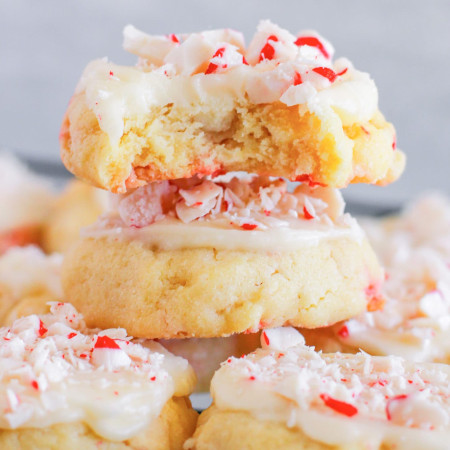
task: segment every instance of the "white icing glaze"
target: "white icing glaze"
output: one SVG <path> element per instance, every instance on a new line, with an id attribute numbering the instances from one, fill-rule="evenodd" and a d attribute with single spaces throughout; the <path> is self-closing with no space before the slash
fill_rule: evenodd
<path id="1" fill-rule="evenodd" d="M 417 361 L 427 361 L 450 362 L 450 202 L 445 198 L 436 194 L 423 197 L 410 206 L 400 217 L 383 221 L 367 220 L 363 222 L 369 238 L 386 269 L 387 279 L 382 289 L 386 300 L 383 310 L 366 313 L 334 328 L 335 336 L 344 344 L 376 354 L 395 354 Z M 347 329 L 342 333 L 343 325 Z"/>
<path id="2" fill-rule="evenodd" d="M 54 199 L 54 194 L 52 193 L 50 183 L 46 180 L 34 174 L 30 171 L 17 159 L 10 154 L 2 153 L 0 157 L 0 233 L 6 231 L 19 227 L 31 225 L 38 225 L 42 223 L 46 217 Z"/>
<path id="3" fill-rule="evenodd" d="M 247 411 L 260 420 L 283 422 L 289 427 L 298 427 L 311 438 L 325 444 L 347 446 L 364 443 L 369 448 L 377 448 L 383 441 L 400 449 L 446 449 L 450 438 L 450 368 L 444 365 L 432 364 L 414 364 L 397 357 L 372 357 L 363 353 L 353 355 L 316 353 L 311 347 L 304 346 L 292 330 L 289 340 L 284 329 L 269 330 L 261 337 L 264 348 L 242 358 L 229 358 L 216 373 L 212 381 L 211 390 L 215 405 L 220 409 Z"/>
<path id="4" fill-rule="evenodd" d="M 93 226 L 82 230 L 83 237 L 109 237 L 115 239 L 140 240 L 151 246 L 165 250 L 206 247 L 220 249 L 262 251 L 289 251 L 316 245 L 324 239 L 349 238 L 359 240 L 363 238 L 363 233 L 354 219 L 343 213 L 344 203 L 339 191 L 331 188 L 311 187 L 301 183 L 292 191 L 288 191 L 286 181 L 276 178 L 231 174 L 213 179 L 195 178 L 151 183 L 127 195 L 113 195 L 116 210 L 104 216 Z"/>
<path id="5" fill-rule="evenodd" d="M 34 427 L 41 428 L 60 423 L 83 421 L 100 436 L 110 440 L 124 440 L 132 437 L 147 427 L 160 413 L 164 405 L 174 395 L 179 396 L 190 395 L 195 379 L 192 370 L 184 359 L 173 356 L 157 343 L 146 342 L 146 346 L 131 342 L 124 329 L 111 329 L 102 331 L 86 329 L 83 319 L 70 304 L 54 303 L 51 307 L 52 313 L 44 316 L 29 316 L 19 319 L 9 328 L 0 328 L 0 428 L 11 429 Z"/>
<path id="6" fill-rule="evenodd" d="M 232 30 L 215 30 L 180 36 L 150 36 L 128 25 L 124 31 L 124 48 L 140 57 L 138 65 L 134 67 L 119 66 L 104 59 L 93 61 L 86 68 L 77 87 L 77 93 L 84 92 L 87 104 L 97 116 L 101 129 L 109 135 L 112 145 L 117 146 L 124 129 L 124 119 L 147 113 L 153 107 L 159 107 L 171 104 L 188 107 L 193 104 L 221 104 L 222 114 L 231 116 L 238 102 L 249 101 L 258 104 L 279 101 L 289 106 L 304 104 L 317 115 L 337 113 L 344 124 L 369 120 L 378 108 L 378 94 L 374 83 L 367 74 L 355 70 L 347 59 L 332 60 L 334 50 L 328 42 L 315 32 L 304 32 L 295 36 L 268 21 L 261 21 L 250 45 L 245 49 L 242 34 Z M 226 127 L 229 121 L 224 119 L 221 126 Z"/>

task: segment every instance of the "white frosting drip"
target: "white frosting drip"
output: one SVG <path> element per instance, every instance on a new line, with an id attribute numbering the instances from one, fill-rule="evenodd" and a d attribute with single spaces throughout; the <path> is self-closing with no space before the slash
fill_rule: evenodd
<path id="1" fill-rule="evenodd" d="M 316 245 L 323 239 L 349 238 L 360 240 L 364 235 L 355 220 L 343 213 L 344 203 L 338 190 L 299 184 L 292 192 L 288 191 L 286 181 L 277 178 L 230 174 L 212 179 L 195 178 L 151 183 L 127 195 L 113 195 L 116 210 L 104 216 L 96 224 L 81 232 L 84 237 L 109 237 L 141 240 L 151 246 L 166 250 L 184 248 L 206 248 L 264 251 L 289 251 L 308 246 Z"/>
<path id="2" fill-rule="evenodd" d="M 46 180 L 34 174 L 30 171 L 17 159 L 10 154 L 2 153 L 0 157 L 0 233 L 6 231 L 12 230 L 17 227 L 42 224 L 47 215 L 54 199 L 54 194 L 52 193 L 50 183 Z"/>
<path id="3" fill-rule="evenodd" d="M 0 428 L 11 429 L 35 427 L 42 428 L 55 424 L 79 421 L 84 422 L 100 436 L 113 441 L 129 439 L 143 430 L 159 415 L 166 402 L 174 395 L 180 396 L 189 395 L 196 380 L 192 370 L 185 359 L 173 356 L 157 343 L 146 343 L 146 347 L 130 341 L 124 329 L 113 329 L 98 331 L 86 329 L 83 319 L 70 304 L 54 303 L 51 307 L 52 313 L 41 317 L 33 315 L 19 319 L 9 328 L 0 328 Z"/>
<path id="4" fill-rule="evenodd" d="M 341 325 L 334 328 L 335 335 L 342 343 L 377 354 L 395 354 L 417 361 L 429 361 L 450 362 L 450 202 L 445 198 L 436 194 L 423 197 L 413 204 L 398 218 L 379 221 L 367 220 L 363 222 L 369 238 L 386 269 L 387 278 L 383 290 L 386 301 L 383 310 L 366 313 Z"/>
<path id="5" fill-rule="evenodd" d="M 221 104 L 222 109 L 231 115 L 237 102 L 249 100 L 255 104 L 279 101 L 289 106 L 304 104 L 317 115 L 337 113 L 344 124 L 369 120 L 378 109 L 378 94 L 374 83 L 367 74 L 355 70 L 347 59 L 332 60 L 334 50 L 328 42 L 315 32 L 304 32 L 295 36 L 268 21 L 262 21 L 249 47 L 245 49 L 242 34 L 232 30 L 216 30 L 180 36 L 150 36 L 128 25 L 124 31 L 124 48 L 140 57 L 137 67 L 124 67 L 109 62 L 105 59 L 93 61 L 86 68 L 77 88 L 77 93 L 84 92 L 87 103 L 97 116 L 101 129 L 109 135 L 112 145 L 117 145 L 124 129 L 124 119 L 147 113 L 151 108 L 173 104 L 188 107 L 193 104 L 204 103 Z M 229 121 L 224 119 L 221 126 L 226 127 Z"/>
<path id="6" fill-rule="evenodd" d="M 283 422 L 289 427 L 298 427 L 311 438 L 325 444 L 347 446 L 364 443 L 374 449 L 383 442 L 399 449 L 446 449 L 450 438 L 450 370 L 449 366 L 434 364 L 414 364 L 397 357 L 372 357 L 363 353 L 352 355 L 315 353 L 313 348 L 304 346 L 292 330 L 289 340 L 284 329 L 266 331 L 262 336 L 263 348 L 242 358 L 229 358 L 216 373 L 212 381 L 211 390 L 215 405 L 220 409 L 248 411 L 260 420 Z"/>

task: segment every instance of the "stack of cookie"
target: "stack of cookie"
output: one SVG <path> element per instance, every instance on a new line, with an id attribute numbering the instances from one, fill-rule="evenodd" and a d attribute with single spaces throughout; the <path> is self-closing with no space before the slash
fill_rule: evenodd
<path id="1" fill-rule="evenodd" d="M 89 327 L 123 327 L 133 336 L 149 339 L 214 338 L 288 325 L 307 328 L 323 327 L 379 307 L 383 273 L 359 225 L 346 213 L 339 189 L 357 181 L 384 185 L 397 179 L 404 167 L 404 154 L 396 149 L 395 131 L 378 110 L 376 87 L 368 75 L 355 69 L 347 59 L 333 60 L 333 46 L 316 33 L 308 32 L 295 36 L 268 21 L 263 21 L 246 49 L 242 34 L 228 29 L 185 35 L 150 36 L 129 26 L 124 29 L 124 48 L 140 57 L 136 67 L 119 66 L 104 59 L 93 61 L 86 67 L 65 115 L 60 138 L 62 159 L 68 169 L 84 181 L 112 192 L 110 210 L 94 225 L 84 230 L 80 241 L 71 249 L 64 260 L 62 280 L 66 298 L 84 315 Z"/>

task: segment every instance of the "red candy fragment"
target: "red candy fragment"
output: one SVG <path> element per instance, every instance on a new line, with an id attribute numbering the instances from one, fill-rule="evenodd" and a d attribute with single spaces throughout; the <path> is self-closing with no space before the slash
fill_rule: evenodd
<path id="1" fill-rule="evenodd" d="M 42 337 L 48 330 L 45 326 L 43 322 L 42 321 L 41 319 L 40 321 L 39 334 L 40 337 Z"/>
<path id="2" fill-rule="evenodd" d="M 337 77 L 337 74 L 331 69 L 327 67 L 317 67 L 312 69 L 315 73 L 317 73 L 322 76 L 328 79 L 331 83 L 335 81 Z"/>
<path id="3" fill-rule="evenodd" d="M 337 333 L 340 337 L 345 338 L 347 338 L 349 335 L 349 331 L 346 325 L 345 325 L 341 327 Z"/>
<path id="4" fill-rule="evenodd" d="M 392 148 L 395 152 L 397 145 L 396 140 L 396 136 L 394 135 L 392 146 Z"/>
<path id="5" fill-rule="evenodd" d="M 266 333 L 264 332 L 262 333 L 263 337 L 264 340 L 267 346 L 268 345 L 270 344 L 270 341 Z"/>
<path id="6" fill-rule="evenodd" d="M 408 396 L 404 394 L 402 394 L 397 396 L 396 396 L 389 399 L 386 405 L 386 414 L 387 418 L 389 421 L 392 420 L 392 416 L 390 410 L 392 403 L 397 401 L 406 399 Z"/>
<path id="7" fill-rule="evenodd" d="M 107 336 L 98 336 L 97 340 L 94 346 L 95 349 L 103 348 L 114 349 L 120 349 L 120 348 L 116 342 L 112 339 Z"/>
<path id="8" fill-rule="evenodd" d="M 336 74 L 337 76 L 341 76 L 345 74 L 348 70 L 348 68 L 346 68 Z"/>
<path id="9" fill-rule="evenodd" d="M 205 72 L 205 74 L 209 74 L 213 73 L 217 70 L 218 66 L 218 65 L 214 63 L 210 63 L 207 68 Z M 223 57 L 223 55 L 225 51 L 225 47 L 221 47 L 214 53 L 213 58 L 219 57 Z M 222 66 L 225 68 L 226 68 L 227 65 L 226 64 Z"/>
<path id="10" fill-rule="evenodd" d="M 77 333 L 73 332 L 69 334 L 68 334 L 67 338 L 70 339 L 71 339 L 77 335 Z"/>
<path id="11" fill-rule="evenodd" d="M 333 398 L 326 394 L 320 394 L 320 398 L 322 399 L 326 406 L 332 409 L 338 413 L 346 416 L 351 417 L 357 414 L 358 412 L 357 408 L 354 406 L 345 402 L 340 401 Z"/>
<path id="12" fill-rule="evenodd" d="M 257 228 L 257 225 L 256 224 L 252 224 L 246 223 L 241 226 L 244 230 L 253 230 Z"/>
<path id="13" fill-rule="evenodd" d="M 278 38 L 274 35 L 270 35 L 267 39 L 266 43 L 261 50 L 259 58 L 259 62 L 263 61 L 264 60 L 271 60 L 273 59 L 275 54 L 275 50 L 271 42 L 277 42 Z"/>
<path id="14" fill-rule="evenodd" d="M 370 133 L 365 127 L 361 125 L 362 126 L 360 126 L 362 130 L 366 135 L 370 135 Z"/>
<path id="15" fill-rule="evenodd" d="M 39 386 L 37 381 L 36 380 L 32 380 L 34 381 L 31 381 L 31 385 L 34 389 L 39 390 Z"/>
<path id="16" fill-rule="evenodd" d="M 303 213 L 306 220 L 310 220 L 315 218 L 307 209 L 304 205 L 303 209 Z"/>
<path id="17" fill-rule="evenodd" d="M 171 41 L 175 43 L 179 43 L 180 42 L 178 37 L 174 34 L 169 34 L 168 37 Z"/>
<path id="18" fill-rule="evenodd" d="M 296 86 L 300 84 L 302 84 L 303 81 L 302 80 L 301 75 L 297 72 L 295 72 L 294 77 L 293 85 Z"/>
<path id="19" fill-rule="evenodd" d="M 311 187 L 319 186 L 326 187 L 326 184 L 314 181 L 313 180 L 311 175 L 309 174 L 304 174 L 298 176 L 293 180 L 292 181 L 309 183 L 307 184 Z"/>
<path id="20" fill-rule="evenodd" d="M 300 46 L 306 45 L 317 48 L 323 55 L 325 58 L 329 58 L 330 56 L 322 42 L 317 38 L 312 36 L 302 36 L 304 37 L 300 37 L 295 41 L 295 45 Z"/>

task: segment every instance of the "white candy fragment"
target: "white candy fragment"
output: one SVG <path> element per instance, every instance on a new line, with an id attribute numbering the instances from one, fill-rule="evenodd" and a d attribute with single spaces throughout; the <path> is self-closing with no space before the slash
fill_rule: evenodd
<path id="1" fill-rule="evenodd" d="M 179 45 L 175 40 L 167 36 L 155 36 L 149 35 L 137 29 L 131 25 L 127 25 L 123 31 L 124 40 L 123 43 L 123 48 L 131 53 L 146 59 L 152 64 L 159 66 L 163 64 L 165 58 L 170 51 Z"/>
<path id="2" fill-rule="evenodd" d="M 261 337 L 261 345 L 263 349 L 266 349 L 282 351 L 295 346 L 304 344 L 305 340 L 301 333 L 295 329 L 291 327 L 280 327 L 278 328 L 266 329 L 262 332 Z"/>

